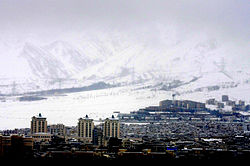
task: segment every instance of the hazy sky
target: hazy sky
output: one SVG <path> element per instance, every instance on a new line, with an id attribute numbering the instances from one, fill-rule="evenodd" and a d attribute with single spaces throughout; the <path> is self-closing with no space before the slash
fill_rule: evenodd
<path id="1" fill-rule="evenodd" d="M 41 39 L 56 37 L 88 30 L 96 31 L 100 31 L 108 29 L 124 32 L 137 32 L 141 29 L 151 29 L 157 24 L 174 26 L 181 30 L 188 33 L 204 31 L 221 35 L 226 37 L 237 38 L 244 41 L 249 41 L 249 17 L 250 1 L 248 0 L 162 0 L 0 0 L 0 35 L 24 36 L 33 35 Z"/>

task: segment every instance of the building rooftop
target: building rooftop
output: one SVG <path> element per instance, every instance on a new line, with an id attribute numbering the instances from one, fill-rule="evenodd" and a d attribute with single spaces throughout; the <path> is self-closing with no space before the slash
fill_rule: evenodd
<path id="1" fill-rule="evenodd" d="M 105 119 L 111 120 L 115 120 L 119 121 L 119 119 L 114 117 L 114 115 L 112 115 L 111 118 L 107 118 Z"/>
<path id="2" fill-rule="evenodd" d="M 41 113 L 40 112 L 37 116 L 32 116 L 34 117 L 40 119 L 38 118 L 43 119 L 47 117 L 43 117 Z"/>
<path id="3" fill-rule="evenodd" d="M 87 114 L 85 117 L 81 118 L 78 119 L 81 120 L 92 120 L 94 119 L 90 119 Z"/>

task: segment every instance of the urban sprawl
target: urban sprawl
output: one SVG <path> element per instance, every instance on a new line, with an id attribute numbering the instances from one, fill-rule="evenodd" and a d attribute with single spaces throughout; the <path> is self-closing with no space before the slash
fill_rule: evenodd
<path id="1" fill-rule="evenodd" d="M 250 105 L 241 100 L 237 101 L 230 100 L 228 95 L 223 95 L 220 101 L 213 99 L 209 99 L 204 103 L 187 100 L 175 100 L 175 94 L 171 100 L 166 100 L 160 101 L 159 106 L 151 106 L 131 112 L 127 114 L 118 112 L 114 112 L 114 116 L 98 121 L 97 125 L 93 119 L 87 115 L 79 119 L 75 126 L 66 126 L 62 124 L 47 125 L 47 119 L 40 114 L 36 116 L 31 117 L 31 124 L 30 128 L 0 131 L 0 159 L 7 159 L 12 158 L 45 160 L 60 159 L 117 160 L 133 159 L 150 160 L 160 160 L 211 159 L 228 160 L 247 159 L 250 155 Z"/>

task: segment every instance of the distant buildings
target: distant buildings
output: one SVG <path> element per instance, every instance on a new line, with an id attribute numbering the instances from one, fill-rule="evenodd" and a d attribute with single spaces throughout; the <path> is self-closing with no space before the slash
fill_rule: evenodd
<path id="1" fill-rule="evenodd" d="M 0 133 L 0 134 L 5 135 L 29 135 L 30 133 L 30 128 L 22 128 L 18 129 L 16 128 L 13 130 L 5 130 Z"/>
<path id="2" fill-rule="evenodd" d="M 218 109 L 222 111 L 224 111 L 224 110 L 228 112 L 230 107 L 230 109 L 231 113 L 233 111 L 248 111 L 249 109 L 249 105 L 245 105 L 245 101 L 241 100 L 240 100 L 237 102 L 233 100 L 230 100 L 228 95 L 222 95 L 221 102 L 214 99 L 214 98 L 206 100 L 206 104 L 209 105 L 213 105 L 217 106 Z"/>
<path id="3" fill-rule="evenodd" d="M 235 106 L 236 104 L 236 102 L 231 100 L 227 100 L 229 101 L 226 101 L 226 105 L 231 106 Z"/>
<path id="4" fill-rule="evenodd" d="M 87 115 L 83 118 L 80 118 L 78 122 L 77 128 L 78 134 L 78 139 L 84 142 L 91 143 L 91 141 L 93 145 L 99 145 L 97 146 L 103 145 L 107 145 L 107 141 L 112 137 L 119 138 L 120 136 L 120 124 L 119 119 L 114 118 L 114 117 L 105 119 L 104 123 L 100 125 L 96 126 L 94 126 L 94 124 L 93 119 L 90 119 Z"/>
<path id="5" fill-rule="evenodd" d="M 31 135 L 34 140 L 34 142 L 47 142 L 51 141 L 51 134 L 47 132 L 47 122 L 45 117 L 42 117 L 42 116 L 40 112 L 38 116 L 34 116 L 32 117 L 31 126 Z"/>
<path id="6" fill-rule="evenodd" d="M 66 129 L 64 125 L 62 124 L 53 124 L 55 125 L 51 125 L 48 127 L 51 134 L 54 135 L 58 136 L 63 137 L 66 135 Z"/>
<path id="7" fill-rule="evenodd" d="M 118 138 L 120 137 L 120 125 L 119 120 L 114 118 L 114 116 L 111 117 L 113 118 L 108 119 L 110 118 L 105 119 L 103 130 L 103 134 L 105 138 L 115 137 Z"/>
<path id="8" fill-rule="evenodd" d="M 206 104 L 211 105 L 215 105 L 216 104 L 216 100 L 213 98 L 211 99 L 206 100 Z"/>
<path id="9" fill-rule="evenodd" d="M 66 127 L 62 124 L 58 124 L 48 125 L 47 127 L 47 123 L 46 118 L 40 114 L 37 116 L 33 116 L 31 122 L 30 134 L 35 142 L 49 142 L 52 140 L 52 136 L 62 137 L 65 141 L 76 140 L 86 143 L 91 143 L 95 145 L 103 145 L 105 140 L 106 144 L 110 137 L 120 138 L 120 124 L 119 119 L 114 118 L 114 117 L 105 119 L 104 123 L 100 125 L 96 126 L 94 126 L 94 124 L 93 119 L 89 118 L 87 114 L 84 118 L 80 118 L 79 117 L 78 122 L 76 127 Z"/>
<path id="10" fill-rule="evenodd" d="M 198 102 L 189 100 L 162 100 L 164 101 L 160 101 L 159 106 L 150 106 L 143 109 L 140 109 L 137 111 L 130 112 L 130 114 L 121 114 L 123 113 L 118 114 L 118 116 L 121 121 L 140 122 L 162 122 L 171 121 L 192 120 L 209 120 L 212 118 L 216 118 L 216 116 L 215 115 L 210 113 L 205 106 L 205 103 Z"/>
<path id="11" fill-rule="evenodd" d="M 229 99 L 228 95 L 222 95 L 222 102 L 227 102 Z"/>
<path id="12" fill-rule="evenodd" d="M 31 134 L 38 133 L 47 133 L 47 122 L 45 117 L 42 117 L 41 113 L 40 112 L 38 116 L 34 116 L 32 117 L 31 126 Z"/>
<path id="13" fill-rule="evenodd" d="M 96 126 L 95 126 L 93 130 L 92 144 L 98 146 L 99 146 L 104 144 L 103 133 L 102 128 L 99 126 L 100 127 Z"/>
<path id="14" fill-rule="evenodd" d="M 92 135 L 94 127 L 93 119 L 89 119 L 88 115 L 85 116 L 87 117 L 81 118 L 79 119 L 78 124 L 78 135 L 79 139 L 84 141 L 91 142 L 92 140 Z"/>
<path id="15" fill-rule="evenodd" d="M 175 107 L 174 108 L 194 110 L 204 110 L 205 108 L 205 103 L 197 102 L 189 100 L 162 100 L 164 101 L 160 101 L 159 106 L 162 107 L 167 108 L 171 108 Z"/>
<path id="16" fill-rule="evenodd" d="M 52 134 L 48 133 L 34 133 L 33 132 L 32 137 L 35 143 L 36 142 L 50 142 L 51 140 Z"/>
<path id="17" fill-rule="evenodd" d="M 210 158 L 215 157 L 221 158 L 217 154 L 237 157 L 243 155 L 248 157 L 250 153 L 249 149 L 250 141 L 250 113 L 246 111 L 234 111 L 227 113 L 221 111 L 225 104 L 230 101 L 227 95 L 222 102 L 211 99 L 205 103 L 213 103 L 217 109 L 210 109 L 206 108 L 204 103 L 187 100 L 165 100 L 160 102 L 159 106 L 151 106 L 131 112 L 130 114 L 118 114 L 118 119 L 113 116 L 104 120 L 100 120 L 100 124 L 94 126 L 94 120 L 87 116 L 79 118 L 76 126 L 67 127 L 62 124 L 47 125 L 46 118 L 40 114 L 32 117 L 30 132 L 32 137 L 24 137 L 22 133 L 27 133 L 27 129 L 18 130 L 18 129 L 1 132 L 3 134 L 11 134 L 8 136 L 0 136 L 0 158 L 7 158 L 60 159 L 94 159 L 143 159 L 154 159 L 195 158 L 199 157 Z M 250 107 L 243 101 L 239 101 L 234 108 L 240 109 Z"/>
<path id="18" fill-rule="evenodd" d="M 220 102 L 217 102 L 217 107 L 220 108 L 224 108 L 224 103 Z"/>
<path id="19" fill-rule="evenodd" d="M 239 100 L 239 105 L 241 106 L 245 106 L 245 101 Z"/>

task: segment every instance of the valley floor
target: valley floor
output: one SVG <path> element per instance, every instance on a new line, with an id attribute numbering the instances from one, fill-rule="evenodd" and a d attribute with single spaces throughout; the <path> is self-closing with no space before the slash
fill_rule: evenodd
<path id="1" fill-rule="evenodd" d="M 128 113 L 149 106 L 158 106 L 161 100 L 171 99 L 174 92 L 148 89 L 136 89 L 139 87 L 131 86 L 126 86 L 124 87 L 119 87 L 99 90 L 71 93 L 64 95 L 57 95 L 48 97 L 46 100 L 32 101 L 19 101 L 15 98 L 9 98 L 4 102 L 0 102 L 0 130 L 19 128 L 29 128 L 30 126 L 31 117 L 39 114 L 40 113 L 45 117 L 47 117 L 48 124 L 62 123 L 67 126 L 73 126 L 77 125 L 77 122 L 80 117 L 84 117 L 86 114 L 95 120 L 111 117 L 115 112 Z M 243 85 L 235 88 L 225 89 L 221 89 L 218 91 L 187 93 L 183 93 L 175 98 L 182 100 L 186 99 L 203 102 L 207 99 L 214 98 L 221 101 L 221 94 L 228 94 L 230 99 L 244 100 L 248 103 L 250 103 L 250 93 L 247 93 L 250 89 L 249 85 L 243 86 Z"/>

